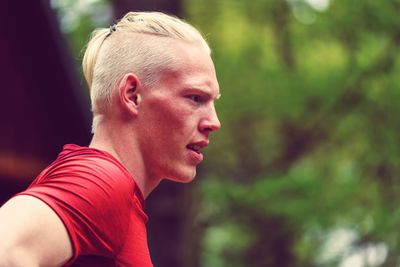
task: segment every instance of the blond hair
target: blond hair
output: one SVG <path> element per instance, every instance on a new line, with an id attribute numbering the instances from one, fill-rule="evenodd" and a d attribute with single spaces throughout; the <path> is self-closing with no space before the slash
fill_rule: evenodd
<path id="1" fill-rule="evenodd" d="M 90 90 L 90 95 L 93 115 L 92 132 L 94 133 L 101 115 L 106 114 L 107 110 L 111 107 L 111 98 L 112 92 L 122 77 L 127 73 L 132 72 L 137 75 L 143 87 L 151 87 L 157 82 L 160 74 L 164 71 L 174 67 L 174 56 L 168 48 L 171 47 L 171 40 L 179 40 L 192 43 L 196 43 L 204 47 L 210 54 L 210 49 L 207 43 L 198 30 L 189 24 L 178 18 L 158 12 L 129 12 L 116 24 L 109 28 L 101 28 L 94 31 L 88 44 L 82 61 L 83 72 Z"/>

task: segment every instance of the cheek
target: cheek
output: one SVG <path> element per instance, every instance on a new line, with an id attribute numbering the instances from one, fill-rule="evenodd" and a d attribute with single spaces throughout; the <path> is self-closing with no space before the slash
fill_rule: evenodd
<path id="1" fill-rule="evenodd" d="M 188 123 L 191 115 L 190 110 L 181 103 L 172 102 L 164 101 L 158 101 L 158 103 L 154 103 L 153 107 L 152 116 L 153 126 L 155 131 L 161 132 L 168 131 L 170 136 L 186 132 L 185 126 L 186 128 Z"/>

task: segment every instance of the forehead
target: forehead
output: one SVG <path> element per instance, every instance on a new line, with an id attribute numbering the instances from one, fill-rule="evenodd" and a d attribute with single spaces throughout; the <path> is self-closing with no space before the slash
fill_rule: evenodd
<path id="1" fill-rule="evenodd" d="M 173 48 L 175 63 L 173 68 L 165 74 L 170 78 L 177 79 L 186 88 L 190 88 L 197 89 L 208 92 L 212 95 L 219 95 L 219 86 L 213 62 L 210 55 L 209 49 L 197 44 L 190 44 L 182 42 L 178 42 Z"/>

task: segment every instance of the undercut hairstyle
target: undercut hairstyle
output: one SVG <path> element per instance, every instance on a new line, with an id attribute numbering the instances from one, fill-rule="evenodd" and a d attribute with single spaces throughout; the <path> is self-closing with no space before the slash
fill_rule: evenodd
<path id="1" fill-rule="evenodd" d="M 174 39 L 203 46 L 210 55 L 211 51 L 204 38 L 197 29 L 179 18 L 158 12 L 128 12 L 120 21 L 109 28 L 96 29 L 92 34 L 84 55 L 82 65 L 85 78 L 89 87 L 93 116 L 92 133 L 94 133 L 100 119 L 111 107 L 111 97 L 113 91 L 126 73 L 135 73 L 144 88 L 150 88 L 156 83 L 163 72 L 174 68 L 174 55 L 171 50 Z"/>

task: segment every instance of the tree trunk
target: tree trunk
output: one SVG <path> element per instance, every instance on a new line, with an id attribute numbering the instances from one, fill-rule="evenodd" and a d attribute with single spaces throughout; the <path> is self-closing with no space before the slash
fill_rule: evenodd
<path id="1" fill-rule="evenodd" d="M 273 9 L 273 17 L 274 29 L 276 40 L 276 48 L 281 61 L 284 67 L 289 70 L 294 70 L 295 66 L 295 60 L 292 49 L 291 36 L 289 23 L 290 11 L 287 1 L 276 1 L 276 5 Z"/>

